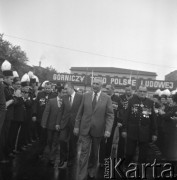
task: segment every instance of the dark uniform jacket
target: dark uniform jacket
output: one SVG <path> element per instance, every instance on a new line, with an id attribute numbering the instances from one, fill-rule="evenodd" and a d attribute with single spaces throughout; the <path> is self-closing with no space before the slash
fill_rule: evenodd
<path id="1" fill-rule="evenodd" d="M 164 119 L 163 126 L 163 131 L 166 132 L 172 132 L 170 133 L 177 131 L 177 121 L 172 119 L 173 116 L 177 117 L 177 106 L 170 106 L 166 109 L 165 113 L 166 111 L 166 114 L 162 115 L 163 121 Z"/>
<path id="2" fill-rule="evenodd" d="M 39 92 L 35 101 L 33 116 L 36 116 L 38 121 L 41 122 L 42 116 L 45 109 L 45 107 L 49 99 L 55 98 L 57 95 L 56 93 L 51 93 L 47 94 L 46 92 Z"/>
<path id="3" fill-rule="evenodd" d="M 1 82 L 0 83 L 0 133 L 1 135 L 1 130 L 4 122 L 6 110 L 6 103 L 4 91 L 4 88 Z"/>
<path id="4" fill-rule="evenodd" d="M 117 106 L 117 108 L 114 108 L 113 106 L 114 114 L 114 118 L 113 129 L 116 127 L 118 122 L 121 122 L 120 116 L 119 112 L 120 114 L 120 111 L 122 108 L 121 100 L 120 99 L 117 95 L 114 94 L 111 96 L 112 104 Z"/>
<path id="5" fill-rule="evenodd" d="M 3 86 L 4 84 L 4 91 L 6 102 L 10 100 L 14 99 L 13 94 L 13 92 L 9 85 L 4 82 Z M 6 118 L 6 119 L 13 120 L 14 116 L 14 103 L 12 104 L 11 105 L 7 107 Z"/>
<path id="6" fill-rule="evenodd" d="M 28 100 L 25 101 L 26 112 L 27 116 L 29 115 L 31 117 L 36 117 L 37 111 L 36 113 L 37 108 L 37 104 L 36 97 L 37 99 L 35 91 L 31 86 L 29 89 L 29 96 Z M 27 119 L 31 119 L 29 118 L 27 117 Z"/>
<path id="7" fill-rule="evenodd" d="M 121 124 L 123 121 L 123 117 L 124 117 L 128 107 L 128 103 L 129 99 L 130 99 L 134 96 L 133 95 L 129 97 L 128 97 L 124 94 L 119 96 L 120 100 L 119 111 L 119 116 L 118 120 Z"/>
<path id="8" fill-rule="evenodd" d="M 0 111 L 5 111 L 6 109 L 6 103 L 4 91 L 4 88 L 1 82 L 0 85 Z"/>
<path id="9" fill-rule="evenodd" d="M 136 95 L 135 95 L 129 100 L 128 105 L 127 112 L 125 115 L 123 125 L 123 131 L 126 131 L 127 133 L 127 137 L 132 139 L 137 140 L 141 142 L 145 142 L 149 141 L 150 135 L 157 135 L 157 131 L 156 116 L 154 110 L 153 101 L 147 98 L 142 99 L 140 98 Z"/>
<path id="10" fill-rule="evenodd" d="M 24 101 L 22 97 L 13 97 L 16 99 L 16 103 L 14 105 L 14 117 L 13 121 L 22 122 L 24 121 L 25 117 L 25 108 Z"/>
<path id="11" fill-rule="evenodd" d="M 32 108 L 34 101 L 30 95 L 28 98 L 29 99 L 24 100 L 25 110 L 26 117 L 24 118 L 29 122 L 31 122 L 32 116 L 33 108 Z"/>

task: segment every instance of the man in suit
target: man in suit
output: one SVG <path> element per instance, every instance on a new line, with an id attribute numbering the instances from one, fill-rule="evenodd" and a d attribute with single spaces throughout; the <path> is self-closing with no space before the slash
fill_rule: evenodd
<path id="1" fill-rule="evenodd" d="M 114 115 L 111 97 L 101 92 L 102 84 L 102 80 L 97 78 L 94 78 L 92 85 L 92 87 L 93 91 L 84 94 L 75 122 L 74 134 L 77 135 L 79 134 L 79 142 L 81 145 L 81 150 L 79 160 L 78 175 L 77 180 L 83 180 L 86 178 L 87 174 L 92 178 L 96 177 L 96 172 L 98 161 L 98 153 L 100 144 L 102 137 L 108 138 L 110 137 L 114 119 Z"/>
<path id="2" fill-rule="evenodd" d="M 57 88 L 58 94 L 59 95 L 55 98 L 49 99 L 49 100 L 45 108 L 42 118 L 41 124 L 42 128 L 46 128 L 47 130 L 47 143 L 44 150 L 44 157 L 47 159 L 52 161 L 50 154 L 51 154 L 52 150 L 53 139 L 54 139 L 56 133 L 58 133 L 56 129 L 56 126 L 57 116 L 59 116 L 59 112 L 61 114 L 62 96 L 62 91 L 63 87 L 59 87 Z"/>
<path id="3" fill-rule="evenodd" d="M 64 89 L 67 94 L 67 95 L 63 97 L 63 100 L 61 109 L 62 113 L 62 121 L 60 117 L 58 120 L 56 129 L 60 127 L 60 140 L 62 141 L 61 144 L 61 151 L 65 151 L 63 150 L 66 148 L 66 144 L 67 142 L 69 146 L 68 153 L 68 161 L 67 165 L 70 166 L 72 165 L 77 153 L 76 154 L 77 146 L 77 141 L 78 139 L 73 133 L 74 128 L 75 120 L 80 104 L 81 104 L 82 96 L 81 94 L 75 92 L 73 84 L 69 82 L 68 82 L 64 84 Z M 63 159 L 64 162 L 67 159 Z M 66 155 L 66 150 L 65 153 Z M 65 142 L 65 146 L 64 144 Z"/>

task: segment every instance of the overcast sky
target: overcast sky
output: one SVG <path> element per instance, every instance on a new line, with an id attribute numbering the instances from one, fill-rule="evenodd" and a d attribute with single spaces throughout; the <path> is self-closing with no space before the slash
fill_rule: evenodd
<path id="1" fill-rule="evenodd" d="M 69 72 L 70 67 L 76 66 L 115 67 L 156 72 L 158 75 L 157 79 L 164 79 L 164 75 L 177 69 L 177 0 L 0 0 L 0 33 L 4 33 L 4 38 L 15 45 L 20 45 L 22 49 L 26 52 L 29 59 L 29 63 L 33 65 L 38 65 L 41 59 L 42 65 L 44 67 L 51 65 L 60 72 Z"/>

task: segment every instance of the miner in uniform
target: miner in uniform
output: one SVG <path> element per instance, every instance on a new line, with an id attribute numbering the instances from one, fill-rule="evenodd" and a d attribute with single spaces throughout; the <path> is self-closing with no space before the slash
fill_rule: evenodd
<path id="1" fill-rule="evenodd" d="M 118 146 L 117 157 L 119 160 L 119 158 L 123 159 L 125 157 L 125 153 L 126 139 L 122 137 L 121 132 L 122 134 L 122 128 L 123 118 L 127 112 L 128 102 L 133 96 L 132 87 L 132 86 L 128 84 L 128 85 L 125 86 L 125 93 L 119 96 L 120 100 L 121 107 L 120 105 L 119 108 L 119 116 L 118 120 L 119 132 L 119 139 Z"/>
<path id="2" fill-rule="evenodd" d="M 125 110 L 127 109 L 129 98 L 130 100 L 133 96 L 132 89 L 131 85 L 126 85 L 125 88 L 125 93 L 119 96 L 121 101 L 121 103 L 123 107 L 124 111 Z"/>
<path id="3" fill-rule="evenodd" d="M 154 111 L 153 102 L 153 101 L 146 97 L 147 95 L 147 88 L 144 86 L 140 86 L 137 92 L 137 95 L 135 95 L 129 100 L 128 104 L 127 113 L 126 113 L 124 118 L 123 125 L 122 135 L 125 139 L 127 136 L 126 153 L 125 166 L 127 166 L 132 160 L 136 150 L 137 144 L 139 148 L 139 160 L 138 158 L 139 163 L 143 163 L 146 162 L 148 153 L 148 144 L 150 140 L 149 137 L 150 137 L 150 133 L 152 133 L 152 141 L 156 141 L 157 137 L 157 131 L 156 116 Z"/>
<path id="4" fill-rule="evenodd" d="M 27 146 L 30 145 L 31 145 L 30 132 L 29 128 L 32 121 L 32 110 L 31 105 L 32 107 L 32 101 L 29 96 L 29 87 L 30 79 L 27 73 L 26 73 L 22 76 L 21 81 L 21 89 L 23 101 L 24 109 L 25 109 L 24 114 L 24 119 L 22 123 L 21 122 L 21 126 L 18 139 L 17 142 L 17 151 L 24 150 L 26 150 Z"/>
<path id="5" fill-rule="evenodd" d="M 5 117 L 6 109 L 6 104 L 4 103 L 6 103 L 4 91 L 3 82 L 0 81 L 0 135 L 1 137 L 1 132 Z M 0 74 L 0 79 L 3 78 L 3 75 Z"/>
<path id="6" fill-rule="evenodd" d="M 2 65 L 1 68 L 2 71 L 4 76 L 4 81 L 3 85 L 4 87 L 4 91 L 6 102 L 6 106 L 7 110 L 4 122 L 2 128 L 0 139 L 0 162 L 3 163 L 7 163 L 8 161 L 8 153 L 9 155 L 8 146 L 8 136 L 11 123 L 14 117 L 14 100 L 11 88 L 12 83 L 13 79 L 13 73 L 11 69 L 11 64 L 6 60 L 5 60 Z"/>
<path id="7" fill-rule="evenodd" d="M 25 115 L 25 111 L 24 102 L 22 97 L 21 88 L 21 82 L 18 73 L 15 71 L 13 71 L 13 76 L 14 76 L 12 85 L 13 87 L 14 92 L 13 94 L 15 102 L 14 103 L 14 117 L 11 122 L 11 126 L 10 128 L 8 140 L 9 142 L 9 150 L 10 156 L 14 156 L 14 155 L 16 148 L 16 140 L 18 136 L 19 129 L 24 120 Z"/>
<path id="8" fill-rule="evenodd" d="M 35 102 L 35 106 L 32 119 L 34 122 L 35 120 L 37 124 L 37 128 L 39 140 L 39 148 L 37 153 L 42 154 L 44 150 L 46 144 L 47 138 L 47 133 L 46 128 L 42 128 L 41 126 L 41 122 L 44 110 L 45 110 L 46 105 L 48 102 L 48 100 L 53 98 L 57 97 L 57 95 L 56 93 L 52 93 L 51 84 L 50 82 L 46 82 L 44 86 L 44 91 L 39 92 L 36 98 Z"/>
<path id="9" fill-rule="evenodd" d="M 38 86 L 39 80 L 37 76 L 33 74 L 34 73 L 30 71 L 29 70 L 28 75 L 30 79 L 29 86 L 29 96 L 31 101 L 32 99 L 32 112 L 33 116 L 35 116 L 36 100 L 36 99 L 38 92 Z M 33 121 L 29 121 L 32 123 L 29 123 L 29 126 L 30 138 L 32 142 L 36 141 L 38 135 L 36 134 L 38 134 L 37 131 L 37 127 L 39 127 L 39 124 L 37 123 L 35 118 L 33 118 Z"/>

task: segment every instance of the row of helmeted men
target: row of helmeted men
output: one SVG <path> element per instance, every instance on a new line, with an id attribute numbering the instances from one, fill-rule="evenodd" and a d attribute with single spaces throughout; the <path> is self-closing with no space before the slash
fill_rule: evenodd
<path id="1" fill-rule="evenodd" d="M 163 90 L 157 89 L 154 94 L 160 97 L 163 96 L 167 96 L 168 97 L 176 94 L 177 93 L 177 89 L 171 91 L 168 89 Z"/>
<path id="2" fill-rule="evenodd" d="M 18 153 L 23 150 L 24 150 L 39 138 L 40 134 L 41 128 L 40 122 L 37 122 L 37 117 L 39 117 L 44 108 L 43 104 L 45 105 L 50 95 L 56 96 L 56 93 L 52 93 L 52 89 L 39 91 L 38 89 L 39 81 L 38 77 L 31 72 L 24 74 L 20 80 L 17 72 L 12 70 L 11 65 L 9 61 L 6 60 L 2 63 L 1 68 L 3 76 L 3 82 L 0 83 L 0 144 L 0 162 L 5 163 L 9 161 L 9 157 L 14 157 L 16 153 Z M 49 81 L 43 82 L 41 87 L 44 89 L 46 84 L 49 84 Z"/>

